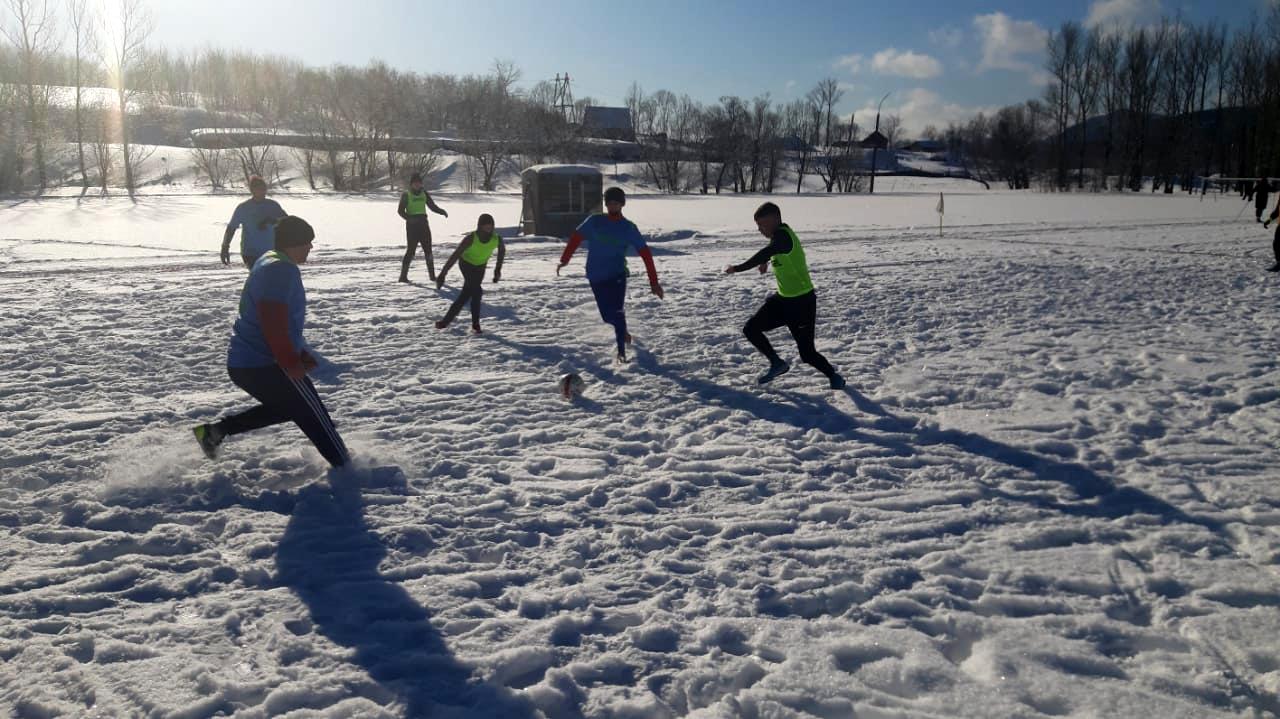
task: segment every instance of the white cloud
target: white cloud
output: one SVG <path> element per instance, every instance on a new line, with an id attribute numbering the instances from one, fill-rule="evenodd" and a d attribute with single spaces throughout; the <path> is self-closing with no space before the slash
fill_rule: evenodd
<path id="1" fill-rule="evenodd" d="M 977 68 L 980 73 L 989 70 L 1006 70 L 1026 73 L 1032 81 L 1041 84 L 1047 80 L 1042 65 L 1048 33 L 1033 21 L 1017 20 L 1000 11 L 990 14 L 975 16 L 972 22 L 981 42 L 982 58 Z"/>
<path id="2" fill-rule="evenodd" d="M 964 41 L 964 30 L 954 26 L 948 25 L 930 31 L 928 36 L 932 45 L 948 49 L 958 49 Z"/>
<path id="3" fill-rule="evenodd" d="M 1083 24 L 1087 27 L 1126 27 L 1151 23 L 1156 21 L 1162 13 L 1161 0 L 1094 0 Z"/>
<path id="4" fill-rule="evenodd" d="M 862 69 L 864 62 L 864 56 L 860 54 L 850 54 L 839 57 L 832 65 L 838 69 L 845 69 L 852 74 L 858 74 Z"/>
<path id="5" fill-rule="evenodd" d="M 920 79 L 924 79 L 936 77 L 942 73 L 942 67 L 940 62 L 931 56 L 908 51 L 899 51 L 893 47 L 876 53 L 872 60 L 872 67 L 877 73 Z"/>
<path id="6" fill-rule="evenodd" d="M 922 88 L 914 88 L 902 94 L 895 94 L 887 100 L 881 111 L 881 119 L 894 114 L 901 117 L 904 129 L 904 139 L 915 139 L 929 124 L 944 129 L 949 122 L 965 123 L 980 112 L 991 114 L 999 108 L 984 106 L 968 106 L 945 101 L 938 93 Z M 862 136 L 869 134 L 875 125 L 876 101 L 869 101 L 866 106 L 855 111 L 854 116 L 860 127 Z"/>

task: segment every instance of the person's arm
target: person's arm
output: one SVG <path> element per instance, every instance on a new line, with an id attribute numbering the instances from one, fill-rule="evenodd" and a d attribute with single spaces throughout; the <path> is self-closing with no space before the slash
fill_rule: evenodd
<path id="1" fill-rule="evenodd" d="M 402 193 L 400 198 L 397 212 L 401 218 L 407 220 L 409 216 L 408 217 L 407 211 L 408 193 Z"/>
<path id="2" fill-rule="evenodd" d="M 224 265 L 230 265 L 230 244 L 237 230 L 241 224 L 240 207 L 237 207 L 228 223 L 225 231 L 220 253 L 220 259 Z"/>
<path id="3" fill-rule="evenodd" d="M 585 238 L 580 231 L 575 230 L 571 235 L 560 259 L 556 272 L 559 276 L 560 269 L 567 265 L 580 245 L 581 245 Z"/>
<path id="4" fill-rule="evenodd" d="M 283 302 L 267 300 L 260 300 L 257 305 L 258 318 L 266 342 L 277 365 L 292 379 L 300 379 L 306 375 L 307 370 L 300 351 L 293 346 L 289 333 L 288 306 Z"/>
<path id="5" fill-rule="evenodd" d="M 779 228 L 775 233 L 769 245 L 759 251 L 745 262 L 727 267 L 725 272 L 730 273 L 744 272 L 756 267 L 765 268 L 773 255 L 785 254 L 791 251 L 791 241 L 785 231 Z"/>
<path id="6" fill-rule="evenodd" d="M 495 268 L 492 281 L 496 283 L 500 281 L 502 269 L 505 257 L 505 243 L 499 235 L 498 239 L 497 256 Z"/>
<path id="7" fill-rule="evenodd" d="M 448 218 L 448 213 L 436 205 L 430 195 L 424 188 L 424 193 L 427 207 L 433 212 L 441 215 Z"/>
<path id="8" fill-rule="evenodd" d="M 465 251 L 470 245 L 472 241 L 472 235 L 468 234 L 458 244 L 453 252 L 437 276 L 437 288 L 442 287 L 447 273 L 457 262 Z"/>

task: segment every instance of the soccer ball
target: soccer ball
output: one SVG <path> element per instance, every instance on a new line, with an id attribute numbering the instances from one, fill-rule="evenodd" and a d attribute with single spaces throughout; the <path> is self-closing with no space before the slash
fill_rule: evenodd
<path id="1" fill-rule="evenodd" d="M 584 384 L 582 379 L 577 373 L 570 373 L 563 376 L 559 382 L 559 387 L 561 395 L 566 399 L 573 399 L 581 394 Z"/>

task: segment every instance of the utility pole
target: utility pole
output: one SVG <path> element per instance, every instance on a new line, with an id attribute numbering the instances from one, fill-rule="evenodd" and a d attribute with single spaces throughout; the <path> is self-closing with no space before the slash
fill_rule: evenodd
<path id="1" fill-rule="evenodd" d="M 870 188 L 869 194 L 874 194 L 875 188 L 875 181 L 877 168 L 878 150 L 878 141 L 873 147 L 873 159 L 871 171 Z M 883 103 L 891 93 L 885 95 L 878 104 L 875 125 L 875 134 L 878 135 L 881 109 Z"/>
<path id="2" fill-rule="evenodd" d="M 554 81 L 555 87 L 553 101 L 553 106 L 561 110 L 564 119 L 567 123 L 572 121 L 572 114 L 574 103 L 572 92 L 570 86 L 570 78 L 567 72 L 562 77 L 558 73 Z"/>

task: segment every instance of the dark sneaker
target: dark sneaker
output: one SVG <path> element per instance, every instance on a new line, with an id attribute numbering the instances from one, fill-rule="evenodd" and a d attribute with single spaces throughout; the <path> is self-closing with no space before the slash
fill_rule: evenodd
<path id="1" fill-rule="evenodd" d="M 1280 262 L 1266 269 L 1266 271 L 1271 272 L 1280 272 Z"/>
<path id="2" fill-rule="evenodd" d="M 206 424 L 202 424 L 193 428 L 193 432 L 203 452 L 207 458 L 212 459 L 216 458 L 218 448 L 226 435 L 214 425 Z"/>
<path id="3" fill-rule="evenodd" d="M 627 364 L 629 361 L 628 357 L 625 352 L 618 352 L 614 361 L 618 364 Z"/>
<path id="4" fill-rule="evenodd" d="M 781 361 L 771 366 L 769 370 L 758 378 L 758 384 L 763 385 L 770 382 L 779 376 L 789 371 L 791 367 L 786 361 Z"/>
<path id="5" fill-rule="evenodd" d="M 836 390 L 843 389 L 846 385 L 846 381 L 838 372 L 829 377 L 831 389 Z"/>
<path id="6" fill-rule="evenodd" d="M 473 335 L 474 334 L 478 335 L 484 333 L 480 325 L 472 325 L 471 331 Z"/>
<path id="7" fill-rule="evenodd" d="M 403 283 L 409 283 L 410 281 L 408 277 L 403 275 L 399 277 L 398 282 Z"/>
<path id="8" fill-rule="evenodd" d="M 434 323 L 435 328 L 439 330 L 445 329 L 449 324 L 442 320 L 439 320 Z"/>

